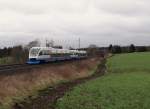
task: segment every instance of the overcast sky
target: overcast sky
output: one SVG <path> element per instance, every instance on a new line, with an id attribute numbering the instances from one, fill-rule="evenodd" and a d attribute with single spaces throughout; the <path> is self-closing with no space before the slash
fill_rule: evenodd
<path id="1" fill-rule="evenodd" d="M 58 44 L 62 44 L 67 47 L 67 46 L 71 46 L 76 47 L 78 44 L 78 38 L 81 37 L 81 47 L 85 47 L 91 44 L 96 44 L 100 46 L 108 46 L 110 43 L 115 44 L 127 45 L 133 43 L 137 45 L 150 45 L 150 0 L 0 0 L 0 46 L 10 46 L 18 44 L 24 44 L 28 42 L 37 38 L 43 41 L 45 38 L 52 39 Z"/>

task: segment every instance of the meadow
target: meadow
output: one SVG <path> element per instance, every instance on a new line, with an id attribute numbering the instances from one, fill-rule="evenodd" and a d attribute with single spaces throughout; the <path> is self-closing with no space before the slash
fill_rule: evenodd
<path id="1" fill-rule="evenodd" d="M 107 67 L 108 71 L 105 75 L 105 76 L 97 78 L 97 79 L 89 81 L 76 87 L 71 91 L 66 93 L 64 97 L 58 100 L 58 101 L 56 105 L 56 109 L 149 109 L 150 107 L 150 66 L 150 53 L 146 52 L 148 53 L 134 53 L 122 54 L 118 54 L 108 59 L 107 63 Z"/>
<path id="2" fill-rule="evenodd" d="M 135 53 L 119 54 L 115 55 L 113 58 L 109 58 L 107 63 L 108 71 L 109 72 L 113 72 L 115 73 L 120 72 L 118 73 L 127 72 L 134 72 L 134 71 L 138 72 L 142 71 L 149 72 L 150 70 L 150 52 L 142 52 L 140 53 Z"/>

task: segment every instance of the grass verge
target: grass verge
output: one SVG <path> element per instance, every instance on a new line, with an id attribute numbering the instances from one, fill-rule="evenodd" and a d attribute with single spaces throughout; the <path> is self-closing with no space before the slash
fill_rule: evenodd
<path id="1" fill-rule="evenodd" d="M 93 68 L 99 63 L 99 59 L 95 59 L 91 58 L 93 59 L 88 59 L 77 61 L 62 63 L 61 63 L 57 65 L 47 65 L 39 67 L 40 68 L 27 69 L 23 71 L 21 70 L 23 72 L 18 71 L 18 73 L 15 73 L 11 75 L 0 75 L 0 109 L 10 109 L 10 108 L 13 104 L 17 102 L 26 101 L 28 102 L 28 98 L 33 97 L 31 98 L 37 97 L 39 90 L 45 89 L 46 88 L 50 86 L 53 86 L 57 84 L 65 81 L 72 80 L 79 78 L 87 77 L 87 76 L 91 75 L 91 72 L 93 72 Z"/>

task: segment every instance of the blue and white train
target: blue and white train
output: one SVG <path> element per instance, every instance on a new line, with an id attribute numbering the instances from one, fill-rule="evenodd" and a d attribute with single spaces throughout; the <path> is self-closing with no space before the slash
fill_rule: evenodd
<path id="1" fill-rule="evenodd" d="M 74 50 L 62 49 L 58 49 L 50 47 L 32 47 L 29 52 L 29 58 L 27 63 L 30 64 L 37 64 L 49 62 L 60 61 L 66 60 L 79 59 L 86 58 L 87 56 L 87 52 L 85 51 Z"/>

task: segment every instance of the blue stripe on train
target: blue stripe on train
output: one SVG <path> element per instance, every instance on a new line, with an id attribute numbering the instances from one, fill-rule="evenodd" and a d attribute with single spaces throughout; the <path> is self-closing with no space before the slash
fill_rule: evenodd
<path id="1" fill-rule="evenodd" d="M 28 59 L 27 64 L 40 64 L 40 61 L 33 61 L 29 60 Z"/>
<path id="2" fill-rule="evenodd" d="M 45 59 L 43 58 L 44 59 L 40 59 L 32 58 L 28 60 L 27 64 L 37 64 L 49 62 L 60 61 L 66 60 L 79 59 L 84 57 L 73 57 L 67 56 L 65 57 L 53 57 Z"/>

